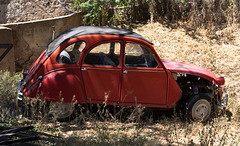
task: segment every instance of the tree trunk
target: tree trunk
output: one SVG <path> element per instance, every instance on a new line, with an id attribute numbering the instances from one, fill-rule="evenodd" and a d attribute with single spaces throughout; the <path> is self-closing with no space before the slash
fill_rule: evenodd
<path id="1" fill-rule="evenodd" d="M 150 18 L 150 22 L 153 23 L 155 15 L 155 7 L 156 5 L 155 0 L 150 0 L 149 3 L 149 8 Z"/>
<path id="2" fill-rule="evenodd" d="M 239 14 L 240 9 L 239 6 L 240 8 L 240 4 L 239 0 L 233 0 L 233 12 L 234 10 L 233 15 L 234 21 L 232 22 L 237 23 L 239 23 L 240 22 L 239 19 L 240 21 Z"/>
<path id="3" fill-rule="evenodd" d="M 132 15 L 131 13 L 132 18 L 130 19 L 132 19 L 132 23 L 135 23 L 136 16 L 135 11 L 135 0 L 131 0 L 131 11 Z"/>

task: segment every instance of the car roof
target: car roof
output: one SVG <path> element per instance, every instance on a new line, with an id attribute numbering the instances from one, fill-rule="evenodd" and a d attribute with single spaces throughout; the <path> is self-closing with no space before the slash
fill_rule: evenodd
<path id="1" fill-rule="evenodd" d="M 134 32 L 127 30 L 118 28 L 101 26 L 81 26 L 79 27 L 73 28 L 66 31 L 62 33 L 55 39 L 51 42 L 50 42 L 46 48 L 46 56 L 48 57 L 64 42 L 74 37 L 86 35 L 95 34 L 103 34 L 112 35 L 127 36 L 140 39 L 152 44 L 152 43 L 140 35 Z"/>

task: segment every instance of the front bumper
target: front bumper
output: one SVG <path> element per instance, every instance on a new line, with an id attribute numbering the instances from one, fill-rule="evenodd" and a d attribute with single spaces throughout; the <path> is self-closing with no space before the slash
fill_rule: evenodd
<path id="1" fill-rule="evenodd" d="M 224 98 L 220 101 L 220 106 L 224 107 L 223 108 L 223 110 L 225 110 L 227 106 L 228 102 L 228 94 L 225 94 Z"/>
<path id="2" fill-rule="evenodd" d="M 22 94 L 21 88 L 23 80 L 22 79 L 18 81 L 18 84 L 17 97 L 18 102 L 19 100 L 22 101 L 23 97 L 23 92 Z"/>

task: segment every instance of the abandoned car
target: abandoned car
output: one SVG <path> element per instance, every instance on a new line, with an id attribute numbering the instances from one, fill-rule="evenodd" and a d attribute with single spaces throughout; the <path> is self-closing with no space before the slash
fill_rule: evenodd
<path id="1" fill-rule="evenodd" d="M 186 114 L 191 119 L 195 121 L 204 121 L 208 120 L 212 111 L 214 106 L 221 105 L 225 108 L 227 104 L 227 94 L 223 97 L 222 86 L 225 81 L 223 77 L 217 78 L 213 73 L 202 67 L 197 66 L 180 62 L 161 59 L 153 48 L 152 43 L 140 35 L 131 31 L 111 27 L 89 26 L 80 26 L 66 31 L 62 33 L 46 47 L 46 49 L 33 64 L 28 71 L 23 73 L 23 79 L 19 81 L 18 88 L 18 100 L 22 100 L 24 96 L 35 98 L 40 98 L 47 101 L 60 103 L 59 118 L 67 118 L 72 114 L 75 107 L 72 103 L 83 104 L 87 103 L 100 104 L 105 102 L 109 105 L 132 106 L 141 105 L 146 107 L 165 108 L 169 109 L 177 106 L 186 109 Z"/>

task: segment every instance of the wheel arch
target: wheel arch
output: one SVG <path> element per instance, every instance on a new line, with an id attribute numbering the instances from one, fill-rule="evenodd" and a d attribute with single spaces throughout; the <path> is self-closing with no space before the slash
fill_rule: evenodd
<path id="1" fill-rule="evenodd" d="M 33 98 L 37 98 L 39 97 L 48 101 L 61 101 L 69 103 L 70 102 L 85 103 L 84 93 L 82 89 L 80 88 L 81 82 L 79 77 L 77 76 L 72 76 L 72 74 L 71 70 L 65 71 L 67 70 L 56 70 L 47 73 L 43 76 L 40 76 L 37 82 L 33 84 L 33 89 L 35 94 L 31 97 Z"/>
<path id="2" fill-rule="evenodd" d="M 217 105 L 220 100 L 220 96 L 216 85 L 208 80 L 199 76 L 195 76 L 195 75 L 181 73 L 177 72 L 173 72 L 172 74 L 177 83 L 181 89 L 182 90 L 182 94 L 175 106 L 179 107 L 185 106 L 189 99 L 193 97 L 193 95 L 202 94 L 207 94 L 210 96 L 211 100 L 215 100 Z"/>

